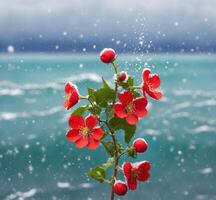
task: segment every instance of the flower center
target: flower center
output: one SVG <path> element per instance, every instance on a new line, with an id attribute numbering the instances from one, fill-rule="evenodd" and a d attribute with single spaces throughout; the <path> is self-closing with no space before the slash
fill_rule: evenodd
<path id="1" fill-rule="evenodd" d="M 150 89 L 148 90 L 153 90 L 154 86 L 153 88 L 153 83 L 151 81 L 147 81 L 146 84 L 146 88 Z"/>
<path id="2" fill-rule="evenodd" d="M 79 134 L 83 136 L 84 137 L 88 137 L 90 134 L 91 133 L 89 128 L 87 127 L 82 127 L 84 128 L 80 129 Z"/>
<path id="3" fill-rule="evenodd" d="M 132 102 L 130 103 L 127 105 L 126 105 L 125 109 L 127 113 L 132 113 L 134 110 L 134 106 Z"/>
<path id="4" fill-rule="evenodd" d="M 136 178 L 138 174 L 138 171 L 134 169 L 132 169 L 131 176 L 134 178 Z"/>

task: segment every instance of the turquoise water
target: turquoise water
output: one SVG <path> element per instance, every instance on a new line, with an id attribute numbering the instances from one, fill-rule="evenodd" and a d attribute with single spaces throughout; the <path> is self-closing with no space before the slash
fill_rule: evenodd
<path id="1" fill-rule="evenodd" d="M 102 146 L 96 151 L 90 151 L 86 149 L 78 150 L 65 139 L 65 133 L 68 128 L 67 119 L 70 113 L 62 108 L 64 93 L 63 89 L 65 81 L 69 80 L 77 84 L 81 94 L 86 95 L 86 86 L 100 87 L 100 75 L 112 83 L 112 71 L 110 67 L 99 62 L 97 55 L 41 54 L 11 55 L 1 54 L 0 59 L 0 199 L 7 200 L 15 199 L 56 200 L 106 200 L 110 189 L 107 185 L 98 183 L 87 178 L 84 174 L 89 168 L 106 160 Z M 141 72 L 145 64 L 160 75 L 162 80 L 162 88 L 165 97 L 162 102 L 150 101 L 149 116 L 141 120 L 137 129 L 136 136 L 145 138 L 150 145 L 147 153 L 139 156 L 139 160 L 146 159 L 152 163 L 151 178 L 149 182 L 140 184 L 136 192 L 131 191 L 121 199 L 127 200 L 131 199 L 170 200 L 194 199 L 199 200 L 216 200 L 216 194 L 216 55 L 196 55 L 160 54 L 158 55 L 119 55 L 120 68 L 135 76 L 138 85 L 141 79 Z"/>

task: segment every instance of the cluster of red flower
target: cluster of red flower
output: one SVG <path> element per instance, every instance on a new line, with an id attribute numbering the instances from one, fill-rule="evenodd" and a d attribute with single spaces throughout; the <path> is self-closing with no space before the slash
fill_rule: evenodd
<path id="1" fill-rule="evenodd" d="M 151 69 L 145 68 L 142 73 L 142 84 L 136 88 L 140 89 L 142 92 L 142 96 L 136 97 L 133 92 L 129 89 L 124 90 L 120 93 L 118 95 L 119 102 L 114 103 L 113 110 L 115 117 L 123 119 L 124 118 L 129 125 L 136 125 L 140 118 L 145 117 L 148 112 L 146 108 L 148 103 L 147 94 L 154 99 L 158 100 L 162 98 L 162 93 L 156 89 L 160 86 L 160 77 L 156 74 L 151 74 Z M 99 146 L 100 140 L 104 135 L 104 131 L 101 127 L 97 126 L 98 122 L 98 118 L 93 115 L 88 115 L 85 119 L 80 115 L 76 115 L 72 114 L 69 119 L 69 125 L 71 128 L 66 135 L 69 141 L 74 142 L 77 148 L 81 148 L 86 147 L 90 149 L 95 149 Z M 143 161 L 138 163 L 133 163 L 127 162 L 122 165 L 122 169 L 125 177 L 125 182 L 118 180 L 116 180 L 113 186 L 114 192 L 119 195 L 125 195 L 128 189 L 133 190 L 137 189 L 137 180 L 142 182 L 147 180 L 150 175 L 148 171 L 150 170 L 150 163 L 147 161 Z M 78 103 L 81 97 L 78 91 L 76 86 L 69 82 L 67 82 L 65 86 L 66 100 L 65 98 L 64 106 L 67 110 L 71 108 Z M 100 57 L 101 61 L 107 64 L 113 62 L 116 57 L 116 52 L 112 49 L 105 49 L 101 52 Z M 134 141 L 132 146 L 133 150 L 138 153 L 142 153 L 146 151 L 148 146 L 147 142 L 143 138 L 139 138 Z M 128 80 L 128 74 L 123 71 L 115 75 L 115 80 L 117 84 L 125 82 Z"/>

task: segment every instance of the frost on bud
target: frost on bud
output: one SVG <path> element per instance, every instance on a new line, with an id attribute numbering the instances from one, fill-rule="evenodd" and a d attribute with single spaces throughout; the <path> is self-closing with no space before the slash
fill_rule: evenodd
<path id="1" fill-rule="evenodd" d="M 106 48 L 102 50 L 100 54 L 100 60 L 105 63 L 107 64 L 113 62 L 115 60 L 116 54 L 114 50 L 110 48 Z"/>
<path id="2" fill-rule="evenodd" d="M 113 189 L 114 187 L 114 191 L 117 195 L 121 196 L 126 194 L 127 192 L 127 187 L 126 183 L 120 180 L 117 180 L 114 184 Z"/>
<path id="3" fill-rule="evenodd" d="M 148 147 L 148 145 L 146 141 L 142 138 L 137 138 L 135 141 L 134 139 L 133 146 L 137 153 L 142 153 L 146 151 Z"/>

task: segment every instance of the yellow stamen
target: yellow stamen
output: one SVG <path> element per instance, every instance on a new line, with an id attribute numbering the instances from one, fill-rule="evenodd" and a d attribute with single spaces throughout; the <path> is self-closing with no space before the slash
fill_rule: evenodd
<path id="1" fill-rule="evenodd" d="M 132 113 L 134 111 L 134 107 L 133 103 L 129 103 L 131 104 L 126 105 L 125 109 L 127 113 Z"/>
<path id="2" fill-rule="evenodd" d="M 82 127 L 84 128 L 80 129 L 79 134 L 83 136 L 84 137 L 88 137 L 90 134 L 90 129 L 87 127 Z"/>

